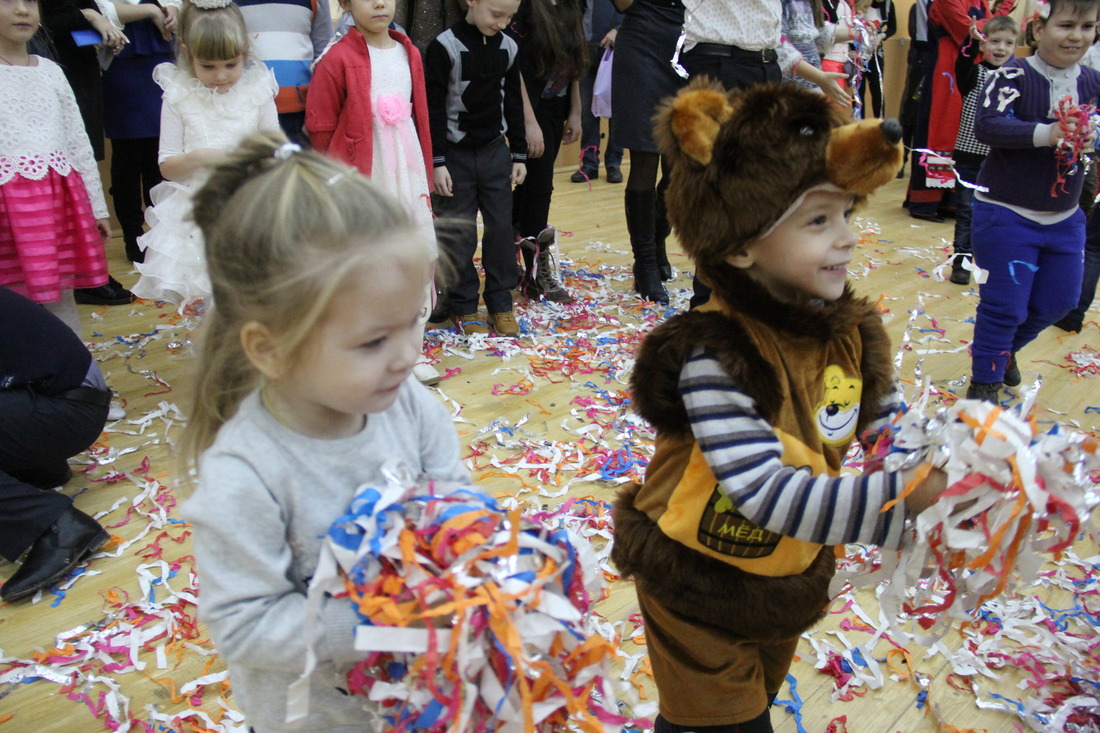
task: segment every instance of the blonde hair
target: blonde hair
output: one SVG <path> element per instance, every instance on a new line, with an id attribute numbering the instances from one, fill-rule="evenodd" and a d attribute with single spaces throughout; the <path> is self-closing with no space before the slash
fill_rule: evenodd
<path id="1" fill-rule="evenodd" d="M 368 266 L 395 265 L 412 277 L 423 278 L 424 288 L 437 250 L 435 241 L 418 229 L 400 204 L 353 169 L 317 153 L 292 146 L 280 132 L 251 135 L 214 170 L 206 184 L 193 196 L 194 218 L 202 232 L 214 303 L 204 318 L 190 413 L 181 446 L 184 472 L 195 467 L 202 452 L 211 445 L 219 429 L 235 414 L 243 398 L 260 384 L 260 374 L 245 353 L 240 340 L 241 329 L 250 322 L 262 323 L 272 334 L 289 366 L 302 355 L 302 348 L 348 280 Z"/>
<path id="2" fill-rule="evenodd" d="M 193 59 L 207 61 L 225 61 L 242 55 L 247 61 L 250 54 L 249 36 L 243 15 L 237 5 L 232 2 L 222 7 L 208 9 L 197 6 L 188 0 L 183 6 L 179 19 L 179 35 L 178 64 L 194 75 Z"/>

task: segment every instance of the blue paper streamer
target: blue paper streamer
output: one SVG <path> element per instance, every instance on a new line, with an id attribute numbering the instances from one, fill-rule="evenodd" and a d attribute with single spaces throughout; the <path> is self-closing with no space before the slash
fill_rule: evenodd
<path id="1" fill-rule="evenodd" d="M 1010 276 L 1015 284 L 1019 285 L 1020 283 L 1016 276 L 1015 265 L 1021 265 L 1031 270 L 1032 273 L 1037 272 L 1038 266 L 1028 262 L 1020 260 L 1015 260 L 1008 263 L 1008 268 Z"/>
<path id="2" fill-rule="evenodd" d="M 802 711 L 803 703 L 797 691 L 797 681 L 794 675 L 788 673 L 786 677 L 792 700 L 782 700 L 776 699 L 773 704 L 783 708 L 794 716 L 797 733 L 807 733 L 802 722 Z"/>

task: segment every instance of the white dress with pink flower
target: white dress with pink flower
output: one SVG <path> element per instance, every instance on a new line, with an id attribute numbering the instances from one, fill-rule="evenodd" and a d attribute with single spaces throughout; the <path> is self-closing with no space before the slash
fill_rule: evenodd
<path id="1" fill-rule="evenodd" d="M 423 156 L 412 115 L 412 81 L 406 48 L 399 44 L 387 49 L 380 49 L 368 44 L 371 68 L 371 103 L 373 111 L 373 146 L 371 178 L 393 193 L 411 213 L 416 223 L 434 235 L 434 231 L 427 180 L 430 173 L 424 170 Z"/>

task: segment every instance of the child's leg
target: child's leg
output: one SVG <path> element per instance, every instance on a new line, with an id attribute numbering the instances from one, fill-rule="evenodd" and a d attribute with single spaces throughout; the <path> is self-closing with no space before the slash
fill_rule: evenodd
<path id="1" fill-rule="evenodd" d="M 1028 306 L 1028 318 L 1017 330 L 1012 348 L 1013 354 L 1032 341 L 1040 332 L 1066 314 L 1077 304 L 1082 284 L 1083 268 L 1083 252 L 1085 240 L 1085 216 L 1079 208 L 1071 217 L 1054 225 L 1042 227 L 1045 239 L 1039 253 L 1034 281 Z"/>
<path id="2" fill-rule="evenodd" d="M 956 216 L 953 247 L 954 251 L 950 281 L 956 284 L 966 285 L 970 283 L 970 272 L 965 266 L 972 257 L 971 233 L 972 225 L 972 212 L 974 193 L 965 183 L 975 183 L 980 169 L 960 164 L 955 167 L 960 180 L 956 182 Z"/>
<path id="3" fill-rule="evenodd" d="M 980 288 L 980 299 L 978 303 L 971 351 L 973 382 L 983 384 L 1001 383 L 1017 329 L 1026 319 L 1038 247 L 1027 220 L 1004 207 L 976 200 L 973 207 L 972 244 L 976 264 L 988 272 L 988 279 Z"/>
<path id="4" fill-rule="evenodd" d="M 560 149 L 564 123 L 568 112 L 568 99 L 537 100 L 535 114 L 544 138 L 545 152 L 538 158 L 528 158 L 527 171 L 525 182 L 516 188 L 516 197 L 513 202 L 513 215 L 520 237 L 535 237 L 547 227 L 553 188 L 554 167 L 557 154 Z"/>
<path id="5" fill-rule="evenodd" d="M 1082 331 L 1086 314 L 1096 296 L 1097 284 L 1100 279 L 1100 207 L 1094 207 L 1087 218 L 1085 247 L 1084 268 L 1081 293 L 1076 307 L 1054 324 L 1059 328 L 1068 331 Z"/>
<path id="6" fill-rule="evenodd" d="M 115 212 L 121 228 L 129 260 L 135 260 L 137 238 L 143 234 L 144 227 L 142 176 L 143 168 L 141 156 L 141 139 L 111 139 L 111 183 L 110 190 Z"/>
<path id="7" fill-rule="evenodd" d="M 740 723 L 712 726 L 701 726 L 695 725 L 683 726 L 671 723 L 659 714 L 655 721 L 654 733 L 773 733 L 769 712 L 765 711 L 758 718 Z"/>
<path id="8" fill-rule="evenodd" d="M 600 118 L 594 116 L 591 111 L 594 82 L 596 73 L 595 68 L 590 68 L 579 80 L 582 110 L 581 161 L 579 169 L 585 172 L 590 178 L 598 176 L 600 149 Z"/>
<path id="9" fill-rule="evenodd" d="M 799 637 L 795 636 L 772 643 L 758 643 L 757 648 L 763 671 L 764 687 L 768 694 L 768 707 L 759 715 L 751 720 L 731 724 L 712 726 L 684 726 L 671 723 L 659 714 L 655 722 L 655 733 L 772 733 L 773 729 L 770 720 L 770 707 L 786 677 L 797 648 Z"/>
<path id="10" fill-rule="evenodd" d="M 768 689 L 781 666 L 780 682 L 785 675 L 797 643 L 797 637 L 769 648 L 707 625 L 695 623 L 658 603 L 638 588 L 638 601 L 645 623 L 647 646 L 659 697 L 661 715 L 658 730 L 741 731 L 748 733 L 765 733 L 771 730 L 768 708 L 773 690 Z M 789 652 L 783 665 L 780 658 L 788 647 Z"/>
<path id="11" fill-rule="evenodd" d="M 516 248 L 512 227 L 512 194 L 510 180 L 512 165 L 511 154 L 503 139 L 481 148 L 477 152 L 477 187 L 476 202 L 482 213 L 483 224 L 482 245 L 482 261 L 485 272 L 484 301 L 490 313 L 503 313 L 512 311 L 512 296 L 510 291 L 517 286 L 518 274 L 516 259 Z"/>
<path id="12" fill-rule="evenodd" d="M 972 251 L 971 241 L 972 217 L 974 190 L 957 182 L 956 187 L 956 219 L 954 233 L 954 252 L 958 255 L 970 255 Z M 975 168 L 959 165 L 956 170 L 960 178 L 967 182 L 972 184 L 976 182 L 979 170 Z"/>
<path id="13" fill-rule="evenodd" d="M 1083 215 L 1076 213 L 1067 221 L 1055 226 L 1043 226 L 995 204 L 975 200 L 973 211 L 972 243 L 976 263 L 989 273 L 987 281 L 981 286 L 972 347 L 973 383 L 995 384 L 1003 381 L 1005 366 L 1016 349 L 1032 340 L 1037 333 L 1070 309 L 1078 296 L 1080 284 Z M 1070 242 L 1054 240 L 1059 236 L 1069 238 Z"/>
<path id="14" fill-rule="evenodd" d="M 453 232 L 444 232 L 440 238 L 440 244 L 454 270 L 454 277 L 447 290 L 447 308 L 452 315 L 469 315 L 477 312 L 479 279 L 473 260 L 477 244 L 476 218 L 478 203 L 477 167 L 476 152 L 457 148 L 448 151 L 447 168 L 452 180 L 453 196 L 433 196 L 433 208 L 441 220 L 453 220 L 458 224 Z"/>
<path id="15" fill-rule="evenodd" d="M 82 328 L 80 322 L 79 315 L 74 298 L 73 290 L 60 290 L 60 297 L 58 301 L 41 304 L 46 310 L 57 317 L 68 326 L 83 341 Z"/>

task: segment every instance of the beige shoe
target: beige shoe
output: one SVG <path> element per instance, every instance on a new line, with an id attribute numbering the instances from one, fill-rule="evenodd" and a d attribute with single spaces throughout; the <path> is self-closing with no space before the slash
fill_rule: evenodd
<path id="1" fill-rule="evenodd" d="M 452 315 L 451 319 L 457 329 L 463 334 L 468 336 L 475 333 L 488 334 L 490 331 L 489 325 L 486 321 L 482 320 L 478 313 L 462 315 Z"/>
<path id="2" fill-rule="evenodd" d="M 489 312 L 489 321 L 494 331 L 500 336 L 513 337 L 518 337 L 520 332 L 518 324 L 512 311 L 495 313 Z"/>

